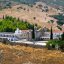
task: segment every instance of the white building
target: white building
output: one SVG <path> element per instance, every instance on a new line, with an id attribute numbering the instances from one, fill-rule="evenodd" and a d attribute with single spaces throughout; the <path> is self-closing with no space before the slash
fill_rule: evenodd
<path id="1" fill-rule="evenodd" d="M 19 38 L 22 39 L 32 40 L 32 30 L 19 30 L 18 27 L 14 34 Z"/>
<path id="2" fill-rule="evenodd" d="M 63 31 L 55 30 L 57 31 L 53 31 L 53 39 L 57 39 L 61 38 L 61 36 L 63 33 Z M 48 40 L 50 39 L 50 32 L 44 32 L 44 35 L 40 38 Z"/>
<path id="3" fill-rule="evenodd" d="M 33 28 L 35 29 L 35 39 L 37 40 L 41 39 L 45 40 L 49 40 L 50 38 L 50 32 L 46 29 L 48 28 L 39 29 L 41 30 L 37 29 L 37 27 Z M 53 39 L 57 39 L 61 38 L 62 33 L 63 35 L 64 30 L 63 26 L 64 27 L 63 25 L 62 27 L 62 31 L 58 29 L 59 30 L 53 30 Z"/>
<path id="4" fill-rule="evenodd" d="M 16 33 L 4 32 L 0 32 L 0 38 L 5 38 L 9 40 L 10 41 L 18 41 L 23 39 L 30 40 L 32 39 L 32 30 L 20 30 L 17 28 L 15 32 Z"/>
<path id="5" fill-rule="evenodd" d="M 36 25 L 34 28 L 35 38 L 35 40 L 39 40 L 42 35 L 43 31 L 42 29 L 37 29 Z"/>

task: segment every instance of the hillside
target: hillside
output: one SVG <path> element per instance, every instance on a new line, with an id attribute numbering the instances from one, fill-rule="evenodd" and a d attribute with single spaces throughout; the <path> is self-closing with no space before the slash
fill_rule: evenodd
<path id="1" fill-rule="evenodd" d="M 3 4 L 1 5 L 6 6 L 16 4 L 22 3 L 27 4 L 33 4 L 37 2 L 43 2 L 49 5 L 53 6 L 57 8 L 60 8 L 62 6 L 63 9 L 64 7 L 63 8 L 64 4 L 64 0 L 0 0 L 0 4 Z M 4 3 L 5 3 L 5 4 L 4 5 Z M 9 3 L 10 3 L 10 4 L 9 5 Z"/>
<path id="2" fill-rule="evenodd" d="M 54 20 L 55 21 L 54 24 L 53 28 L 56 29 L 57 29 L 56 25 L 57 27 L 57 21 L 59 20 L 53 17 L 50 17 L 50 14 L 52 16 L 60 14 L 58 13 L 63 13 L 60 9 L 56 9 L 56 6 L 54 7 L 51 6 L 53 5 L 49 6 L 51 5 L 46 3 L 49 2 L 53 2 L 53 0 L 52 1 L 48 0 L 49 1 L 45 0 L 46 1 L 42 0 L 38 0 L 40 1 L 38 3 L 37 0 L 28 0 L 30 1 L 24 0 L 15 0 L 11 1 L 13 0 L 9 0 L 3 1 L 5 0 L 0 0 L 0 6 L 1 4 L 0 9 L 0 18 L 2 18 L 4 14 L 4 17 L 6 15 L 15 17 L 20 19 L 21 20 L 27 21 L 31 23 L 35 24 L 35 23 L 42 27 L 45 27 L 50 28 L 50 24 L 47 22 L 50 20 Z M 62 7 L 59 8 L 64 9 Z M 28 2 L 31 4 L 26 3 Z M 57 2 L 56 0 L 55 4 Z M 44 2 L 41 2 L 42 1 Z M 59 4 L 59 1 L 58 2 Z M 25 3 L 24 4 L 24 2 L 25 2 Z M 4 3 L 5 3 L 5 4 L 4 5 Z M 22 5 L 22 3 L 23 3 L 23 4 Z M 35 3 L 35 4 L 34 5 L 34 3 Z M 29 5 L 26 5 L 27 4 Z M 1 7 L 2 7 L 2 8 L 1 9 Z"/>
<path id="3" fill-rule="evenodd" d="M 46 27 L 46 26 L 49 27 L 51 26 L 47 23 L 49 20 L 54 20 L 55 21 L 54 26 L 55 24 L 54 29 L 57 25 L 56 22 L 57 20 L 52 17 L 49 17 L 49 15 L 55 15 L 59 13 L 61 11 L 59 10 L 58 10 L 49 6 L 48 6 L 44 3 L 43 3 L 37 2 L 39 3 L 34 4 L 36 5 L 30 6 L 24 4 L 12 6 L 12 8 L 10 8 L 4 9 L 0 11 L 0 18 L 2 18 L 4 14 L 5 17 L 5 15 L 12 16 L 18 18 L 22 20 L 26 20 L 31 23 L 37 23 L 39 26 Z M 38 6 L 41 5 L 42 5 L 42 7 Z M 46 7 L 46 8 L 45 9 L 45 7 Z"/>
<path id="4" fill-rule="evenodd" d="M 22 3 L 29 5 L 27 4 L 33 4 L 38 0 L 0 0 L 0 9 L 6 8 L 10 7 L 11 9 L 11 6 L 19 4 L 23 4 Z"/>
<path id="5" fill-rule="evenodd" d="M 59 51 L 53 50 L 54 51 L 51 50 L 47 50 L 46 48 L 40 49 L 42 48 L 36 48 L 30 47 L 20 46 L 18 45 L 14 46 L 2 44 L 0 42 L 0 63 L 3 64 L 51 64 L 49 63 L 54 64 L 64 64 L 64 53 Z"/>
<path id="6" fill-rule="evenodd" d="M 64 0 L 38 0 L 44 2 L 50 5 L 55 5 L 60 6 L 64 6 Z"/>

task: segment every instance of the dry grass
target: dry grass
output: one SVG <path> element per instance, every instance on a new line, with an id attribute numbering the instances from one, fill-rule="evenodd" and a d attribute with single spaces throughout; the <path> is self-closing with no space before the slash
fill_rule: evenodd
<path id="1" fill-rule="evenodd" d="M 30 47 L 20 46 L 18 45 L 14 46 L 8 45 L 0 44 L 0 64 L 64 64 L 64 53 L 59 51 L 54 50 L 52 51 L 53 50 L 48 50 L 45 48 L 39 49 L 41 48 L 36 48 Z"/>

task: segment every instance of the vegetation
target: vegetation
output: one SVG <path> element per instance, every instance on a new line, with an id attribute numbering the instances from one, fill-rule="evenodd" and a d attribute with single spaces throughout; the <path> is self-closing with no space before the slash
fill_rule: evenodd
<path id="1" fill-rule="evenodd" d="M 64 32 L 61 36 L 61 39 L 57 40 L 49 40 L 47 44 L 47 48 L 50 49 L 56 49 L 54 48 L 58 49 L 62 49 L 60 50 L 64 51 Z"/>
<path id="2" fill-rule="evenodd" d="M 57 27 L 59 30 L 63 30 L 62 29 L 58 24 Z"/>
<path id="3" fill-rule="evenodd" d="M 22 30 L 32 29 L 33 30 L 32 33 L 32 38 L 34 38 L 34 25 L 29 23 L 26 21 L 21 20 L 18 18 L 19 19 L 14 18 L 11 16 L 6 16 L 4 17 L 3 15 L 3 19 L 0 19 L 0 32 L 13 32 L 17 29 L 15 28 L 18 28 Z"/>
<path id="4" fill-rule="evenodd" d="M 53 40 L 53 31 L 51 26 L 51 28 L 50 39 Z"/>
<path id="5" fill-rule="evenodd" d="M 33 4 L 38 1 L 39 1 L 39 0 L 0 0 L 1 4 L 3 2 L 15 2 L 29 4 L 27 3 L 32 4 Z M 56 4 L 58 6 L 64 6 L 64 0 L 59 0 L 54 2 L 54 0 L 47 0 L 43 1 L 45 0 L 40 0 L 40 2 L 41 2 L 41 1 L 46 3 L 50 5 L 55 5 Z M 51 4 L 52 3 L 54 4 Z"/>
<path id="6" fill-rule="evenodd" d="M 55 45 L 60 45 L 61 43 L 61 41 L 59 40 L 49 40 L 47 44 L 48 49 L 49 48 L 52 47 L 50 48 L 55 48 Z"/>
<path id="7" fill-rule="evenodd" d="M 61 36 L 61 38 L 57 38 L 60 40 L 55 39 L 57 40 L 53 40 L 53 27 L 52 29 L 53 23 L 55 21 L 51 20 L 47 23 L 51 23 L 52 25 L 51 24 L 51 29 L 50 33 L 51 31 L 50 37 L 50 41 L 48 41 L 47 46 L 48 49 L 56 49 L 54 48 L 64 50 L 64 32 Z M 57 19 L 62 20 L 64 19 L 60 16 L 61 17 L 58 17 L 55 19 L 59 18 Z M 59 25 L 57 27 L 61 30 L 62 30 Z M 62 24 L 61 23 L 61 25 L 62 25 Z"/>
<path id="8" fill-rule="evenodd" d="M 63 34 L 61 36 L 61 40 L 64 40 L 64 31 Z"/>
<path id="9" fill-rule="evenodd" d="M 5 16 L 5 19 L 3 15 L 3 19 L 0 20 L 0 32 L 13 32 L 17 29 L 16 28 L 22 29 L 20 30 L 24 29 L 23 30 L 29 29 L 33 29 L 34 26 L 26 21 L 20 20 L 19 18 L 17 19 L 10 16 Z"/>
<path id="10" fill-rule="evenodd" d="M 52 20 L 51 20 L 47 22 L 51 24 L 50 36 L 50 39 L 53 40 L 53 27 L 52 29 L 54 21 Z"/>
<path id="11" fill-rule="evenodd" d="M 64 23 L 64 16 L 61 14 L 57 15 L 50 16 L 53 17 L 58 20 L 58 22 L 57 20 L 58 25 L 63 25 Z"/>

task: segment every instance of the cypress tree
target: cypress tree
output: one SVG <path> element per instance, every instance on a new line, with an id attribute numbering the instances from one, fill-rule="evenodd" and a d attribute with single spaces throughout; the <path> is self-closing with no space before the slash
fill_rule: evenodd
<path id="1" fill-rule="evenodd" d="M 35 33 L 34 26 L 33 24 L 33 28 L 32 31 L 33 29 L 32 34 L 32 38 L 35 39 Z"/>
<path id="2" fill-rule="evenodd" d="M 61 39 L 64 40 L 64 31 L 62 35 L 61 34 Z"/>
<path id="3" fill-rule="evenodd" d="M 4 20 L 4 16 L 3 14 L 3 18 Z"/>
<path id="4" fill-rule="evenodd" d="M 50 37 L 51 40 L 53 40 L 53 32 L 52 27 L 51 25 Z"/>

